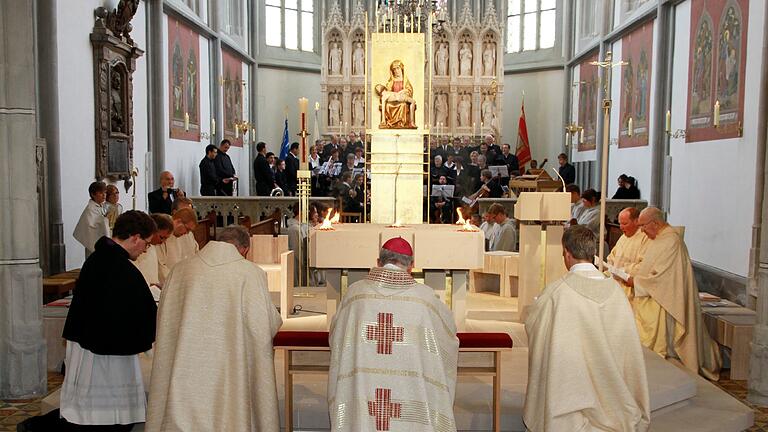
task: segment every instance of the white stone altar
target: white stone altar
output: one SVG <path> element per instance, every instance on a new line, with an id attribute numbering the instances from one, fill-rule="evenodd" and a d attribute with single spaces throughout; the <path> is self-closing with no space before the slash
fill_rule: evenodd
<path id="1" fill-rule="evenodd" d="M 400 129 L 397 134 L 389 133 L 377 133 L 372 136 L 371 149 L 371 187 L 370 191 L 371 201 L 371 222 L 375 224 L 392 224 L 396 222 L 408 224 L 417 224 L 423 221 L 423 200 L 422 196 L 423 180 L 423 141 L 422 134 Z"/>
<path id="2" fill-rule="evenodd" d="M 434 289 L 436 293 L 452 309 L 458 329 L 464 329 L 466 312 L 466 299 L 469 270 L 483 267 L 484 237 L 481 231 L 465 232 L 455 225 L 408 224 L 399 228 L 392 228 L 385 224 L 336 224 L 333 231 L 311 230 L 309 236 L 309 266 L 326 270 L 327 320 L 329 324 L 348 285 L 364 278 L 370 268 L 375 266 L 381 245 L 391 238 L 401 236 L 412 245 L 414 252 L 414 268 L 423 273 L 424 283 Z"/>

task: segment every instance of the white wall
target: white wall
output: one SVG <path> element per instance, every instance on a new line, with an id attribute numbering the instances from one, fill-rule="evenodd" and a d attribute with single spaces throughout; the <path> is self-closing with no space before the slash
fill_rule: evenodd
<path id="1" fill-rule="evenodd" d="M 273 68 L 259 68 L 258 73 L 258 98 L 256 102 L 258 106 L 258 116 L 257 141 L 266 142 L 267 150 L 279 155 L 283 132 L 285 116 L 284 111 L 287 106 L 289 135 L 289 142 L 298 141 L 299 126 L 298 101 L 300 97 L 308 97 L 308 121 L 307 126 L 308 132 L 312 133 L 314 126 L 314 103 L 321 100 L 320 77 L 319 73 L 271 69 Z M 309 142 L 314 142 L 316 137 L 308 137 Z"/>
<path id="2" fill-rule="evenodd" d="M 87 190 L 95 175 L 94 94 L 92 49 L 89 38 L 94 21 L 93 10 L 103 4 L 103 0 L 81 0 L 75 8 L 67 2 L 57 2 L 57 15 L 59 114 L 59 131 L 61 175 L 59 182 L 61 189 L 63 229 L 66 251 L 66 269 L 81 267 L 84 260 L 84 248 L 71 236 L 74 228 L 89 198 Z M 147 90 L 146 56 L 137 59 L 137 69 L 133 76 L 134 96 L 134 162 L 140 173 L 144 172 L 144 155 L 147 150 L 147 120 L 146 116 Z M 139 47 L 146 49 L 145 26 L 145 3 L 140 3 L 138 11 L 132 22 L 134 28 L 131 35 Z M 140 177 L 137 181 L 137 208 L 144 210 L 146 191 L 143 181 Z M 125 192 L 122 180 L 118 185 L 121 194 L 120 201 L 125 209 L 131 209 L 131 197 Z"/>
<path id="3" fill-rule="evenodd" d="M 502 141 L 510 144 L 514 150 L 517 142 L 518 124 L 521 111 L 522 95 L 525 91 L 525 105 L 526 119 L 532 157 L 541 163 L 545 157 L 549 159 L 546 168 L 557 167 L 556 157 L 561 151 L 563 136 L 563 118 L 562 109 L 564 102 L 563 92 L 564 74 L 563 70 L 547 70 L 534 72 L 505 75 L 504 80 L 504 134 Z"/>
<path id="4" fill-rule="evenodd" d="M 744 117 L 744 136 L 740 138 L 688 143 L 683 139 L 672 139 L 670 152 L 672 160 L 671 197 L 669 220 L 672 224 L 686 226 L 686 241 L 692 259 L 741 276 L 747 276 L 753 217 L 756 165 L 757 113 L 759 86 L 763 84 L 760 76 L 765 2 L 749 2 L 749 17 L 747 42 L 745 104 Z M 673 67 L 672 130 L 686 129 L 690 22 L 690 1 L 678 5 L 676 13 L 674 62 Z"/>

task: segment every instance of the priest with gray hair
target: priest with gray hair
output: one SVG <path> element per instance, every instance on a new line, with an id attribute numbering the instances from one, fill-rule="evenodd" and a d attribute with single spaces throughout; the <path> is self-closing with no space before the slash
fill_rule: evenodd
<path id="1" fill-rule="evenodd" d="M 245 258 L 250 248 L 250 236 L 243 227 L 230 226 L 221 231 L 216 241 L 211 241 L 197 254 L 176 264 L 170 272 L 160 300 L 146 431 L 185 430 L 280 431 L 272 344 L 272 340 L 282 323 L 268 292 L 265 272 Z"/>
<path id="2" fill-rule="evenodd" d="M 437 297 L 431 287 L 416 282 L 411 275 L 413 264 L 413 251 L 409 243 L 400 236 L 389 240 L 382 245 L 376 267 L 371 269 L 366 279 L 352 284 L 344 296 L 340 307 L 332 322 L 330 334 L 331 357 L 328 387 L 328 399 L 332 431 L 406 430 L 413 431 L 456 430 L 453 411 L 457 370 L 458 342 L 454 320 L 449 310 Z"/>

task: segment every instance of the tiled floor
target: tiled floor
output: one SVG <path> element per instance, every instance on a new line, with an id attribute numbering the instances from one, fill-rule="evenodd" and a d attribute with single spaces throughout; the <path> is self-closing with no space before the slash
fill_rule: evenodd
<path id="1" fill-rule="evenodd" d="M 0 432 L 16 432 L 16 424 L 31 416 L 40 415 L 40 402 L 42 398 L 29 400 L 0 401 Z M 762 408 L 754 407 L 746 401 L 747 390 L 746 381 L 732 381 L 728 379 L 728 373 L 726 370 L 721 377 L 721 381 L 716 384 L 730 394 L 751 407 L 755 410 L 755 426 L 748 430 L 751 432 L 768 432 L 768 407 Z M 62 382 L 63 376 L 57 373 L 48 372 L 48 389 L 49 393 L 59 388 Z"/>

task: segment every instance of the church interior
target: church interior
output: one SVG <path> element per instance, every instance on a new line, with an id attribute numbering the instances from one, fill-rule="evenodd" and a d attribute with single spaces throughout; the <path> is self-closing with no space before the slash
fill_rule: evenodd
<path id="1" fill-rule="evenodd" d="M 757 0 L 1 0 L 0 5 L 0 146 L 4 154 L 0 203 L 0 432 L 45 430 L 526 431 L 606 430 L 615 431 L 768 431 L 768 227 L 768 75 L 768 2 Z M 343 404 L 350 377 L 363 370 L 399 381 L 422 376 L 430 401 L 404 400 L 395 383 Z M 130 407 L 112 413 L 83 394 L 123 373 L 136 388 Z M 200 390 L 182 394 L 176 371 L 205 357 L 242 374 L 201 374 Z M 398 323 L 398 313 L 419 307 L 439 325 Z M 347 371 L 347 361 L 367 349 L 384 359 Z M 240 280 L 267 300 L 221 293 Z M 441 368 L 410 352 L 419 347 L 449 364 L 444 385 Z M 220 400 L 243 398 L 238 380 L 251 380 L 252 391 L 236 410 Z M 127 364 L 120 372 L 83 372 L 100 361 Z M 398 312 L 364 315 L 364 301 Z M 216 267 L 236 251 L 237 271 Z M 197 287 L 208 289 L 210 302 L 190 300 Z M 358 312 L 365 317 L 357 330 L 344 329 Z M 428 289 L 429 299 L 416 301 L 415 287 Z M 404 370 L 386 369 L 395 355 Z M 225 336 L 206 343 L 220 325 Z M 448 415 L 436 401 L 448 395 Z"/>

